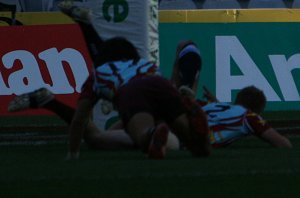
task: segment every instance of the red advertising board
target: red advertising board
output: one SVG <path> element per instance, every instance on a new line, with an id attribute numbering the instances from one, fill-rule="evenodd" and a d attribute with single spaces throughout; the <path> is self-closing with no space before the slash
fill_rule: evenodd
<path id="1" fill-rule="evenodd" d="M 60 25 L 39 25 L 17 26 L 0 26 L 0 116 L 9 115 L 46 115 L 51 113 L 44 110 L 31 110 L 13 114 L 6 111 L 9 102 L 14 96 L 37 89 L 41 87 L 45 87 L 51 90 L 58 99 L 71 106 L 75 106 L 78 95 L 82 84 L 89 74 L 92 64 L 79 26 L 75 24 L 64 24 Z"/>

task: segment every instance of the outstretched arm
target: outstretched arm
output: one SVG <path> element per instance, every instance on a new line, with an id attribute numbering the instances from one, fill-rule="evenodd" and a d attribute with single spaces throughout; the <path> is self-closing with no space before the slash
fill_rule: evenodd
<path id="1" fill-rule="evenodd" d="M 77 159 L 79 156 L 80 148 L 80 144 L 84 134 L 84 132 L 86 129 L 91 117 L 92 107 L 93 109 L 93 102 L 88 99 L 82 99 L 78 101 L 77 108 L 74 116 L 69 129 L 69 152 L 67 158 L 68 159 Z"/>
<path id="2" fill-rule="evenodd" d="M 269 128 L 260 135 L 261 136 L 259 137 L 268 142 L 275 147 L 282 148 L 292 148 L 292 146 L 291 142 L 287 138 L 283 136 L 279 133 L 273 128 Z"/>

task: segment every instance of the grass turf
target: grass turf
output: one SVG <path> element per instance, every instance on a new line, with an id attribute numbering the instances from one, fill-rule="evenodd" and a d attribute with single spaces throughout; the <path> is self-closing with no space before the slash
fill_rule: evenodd
<path id="1" fill-rule="evenodd" d="M 0 153 L 0 198 L 15 197 L 117 197 L 143 198 L 154 197 L 257 197 L 299 197 L 300 169 L 300 136 L 290 136 L 291 140 L 294 145 L 294 149 L 275 149 L 255 138 L 247 138 L 223 149 L 214 149 L 211 157 L 199 159 L 193 158 L 187 151 L 175 151 L 169 152 L 165 160 L 157 161 L 147 159 L 140 151 L 92 151 L 83 146 L 80 160 L 74 161 L 63 161 L 67 150 L 67 145 L 63 144 L 34 145 L 1 146 Z"/>

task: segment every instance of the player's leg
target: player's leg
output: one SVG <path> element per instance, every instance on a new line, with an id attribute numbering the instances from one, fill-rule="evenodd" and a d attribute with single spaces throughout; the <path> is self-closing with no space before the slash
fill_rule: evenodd
<path id="1" fill-rule="evenodd" d="M 199 74 L 202 66 L 202 61 L 200 53 L 196 45 L 193 41 L 189 40 L 185 40 L 178 43 L 176 52 L 176 56 L 173 68 L 171 80 L 175 85 L 178 88 L 183 85 L 186 86 L 190 88 L 195 92 L 197 91 L 197 87 L 199 78 Z"/>
<path id="2" fill-rule="evenodd" d="M 79 25 L 81 29 L 89 51 L 89 53 L 92 59 L 94 65 L 97 66 L 101 63 L 99 63 L 100 48 L 103 44 L 103 40 L 96 31 L 90 21 L 90 10 L 88 9 L 79 7 L 73 4 L 72 2 L 68 1 L 63 1 L 58 5 L 62 12 L 70 17 Z"/>
<path id="3" fill-rule="evenodd" d="M 170 126 L 175 134 L 183 141 L 185 145 L 194 155 L 199 156 L 207 156 L 211 153 L 211 148 L 209 138 L 209 129 L 206 115 L 199 105 L 197 104 L 195 100 L 188 97 L 183 97 L 183 101 L 186 111 L 186 113 L 176 118 L 174 122 Z"/>
<path id="4" fill-rule="evenodd" d="M 99 58 L 100 56 L 100 49 L 103 43 L 103 41 L 102 39 L 95 30 L 92 24 L 88 24 L 80 22 L 77 22 L 81 29 L 90 55 L 93 63 L 95 66 L 99 66 L 100 64 Z"/>
<path id="5" fill-rule="evenodd" d="M 167 145 L 166 146 L 168 150 L 179 150 L 180 148 L 180 144 L 178 139 L 175 134 L 170 131 L 169 132 L 167 141 Z M 110 131 L 119 130 L 123 130 L 124 132 L 124 129 L 123 122 L 120 120 L 116 122 L 107 130 Z M 147 140 L 150 141 L 150 139 Z M 145 148 L 148 149 L 148 148 L 149 147 Z"/>
<path id="6" fill-rule="evenodd" d="M 201 118 L 200 123 L 196 122 L 191 122 L 190 118 L 186 114 L 182 114 L 184 115 L 179 116 L 170 126 L 173 133 L 176 134 L 179 139 L 193 155 L 200 157 L 203 156 L 207 156 L 210 154 L 211 150 L 210 142 L 209 141 L 208 136 L 206 133 L 206 128 L 201 128 L 201 122 L 203 122 Z"/>
<path id="7" fill-rule="evenodd" d="M 61 12 L 69 16 L 74 20 L 77 22 L 80 21 L 84 23 L 90 24 L 90 16 L 91 14 L 89 9 L 76 6 L 73 1 L 67 0 L 61 2 L 57 5 Z"/>
<path id="8" fill-rule="evenodd" d="M 15 112 L 22 111 L 27 109 L 31 109 L 44 108 L 55 113 L 56 114 L 69 124 L 71 122 L 75 109 L 55 99 L 55 96 L 48 89 L 44 88 L 40 88 L 32 92 L 27 93 L 17 96 L 9 103 L 8 107 L 8 111 L 11 112 Z"/>
<path id="9" fill-rule="evenodd" d="M 161 123 L 157 125 L 155 125 L 155 121 L 153 116 L 149 113 L 145 112 L 139 112 L 141 113 L 136 113 L 129 121 L 126 128 L 127 128 L 128 132 L 131 137 L 138 145 L 141 148 L 148 153 L 148 157 L 154 159 L 163 159 L 166 153 L 167 144 L 169 131 L 168 127 L 165 123 Z"/>
<path id="10" fill-rule="evenodd" d="M 207 119 L 205 113 L 201 109 L 194 99 L 189 97 L 182 97 L 178 91 L 168 82 L 163 79 L 155 79 L 152 83 L 157 89 L 158 93 L 153 94 L 149 96 L 151 101 L 155 104 L 159 104 L 155 110 L 162 119 L 166 121 L 171 128 L 171 131 L 175 133 L 178 137 L 180 141 L 184 142 L 192 152 L 195 155 L 200 156 L 204 156 L 209 155 L 210 150 L 210 146 L 208 136 L 209 133 Z"/>
<path id="11" fill-rule="evenodd" d="M 132 80 L 121 88 L 119 89 L 118 94 L 116 98 L 116 106 L 122 119 L 125 128 L 128 133 L 136 144 L 142 149 L 146 152 L 148 152 L 149 157 L 152 158 L 160 159 L 164 157 L 168 138 L 168 134 L 169 130 L 166 124 L 159 122 L 164 120 L 159 118 L 159 113 L 158 109 L 163 108 L 158 102 L 157 104 L 157 98 L 163 97 L 162 94 L 165 91 L 160 89 L 160 84 L 162 77 L 157 77 L 149 76 L 142 78 L 137 78 Z M 162 80 L 165 84 L 167 81 L 171 88 L 173 86 L 166 80 Z"/>
<path id="12" fill-rule="evenodd" d="M 67 124 L 71 123 L 75 110 L 75 109 L 57 100 L 54 96 L 47 88 L 42 88 L 35 91 L 17 96 L 11 101 L 8 107 L 9 111 L 13 112 L 22 111 L 28 109 L 32 109 L 43 108 L 53 112 L 64 120 Z M 136 148 L 129 135 L 125 133 L 123 129 L 114 130 L 102 131 L 96 127 L 94 123 L 90 121 L 84 133 L 84 137 L 85 141 L 89 146 L 90 148 L 100 150 L 130 149 Z"/>
<path id="13" fill-rule="evenodd" d="M 118 129 L 116 125 L 114 129 L 110 129 L 106 131 L 103 130 L 98 128 L 94 122 L 90 119 L 89 123 L 87 126 L 86 130 L 84 132 L 84 137 L 85 141 L 90 147 L 94 149 L 100 150 L 107 149 L 105 150 L 116 149 L 130 149 L 135 148 L 135 145 L 128 134 L 126 134 L 124 129 L 122 128 L 122 124 L 121 122 Z M 78 100 L 84 99 L 87 98 L 95 102 L 97 101 L 97 97 L 93 91 L 93 75 L 90 75 L 85 82 L 82 87 L 82 92 L 81 92 Z"/>
<path id="14" fill-rule="evenodd" d="M 130 137 L 127 133 L 125 133 L 124 129 L 110 129 L 104 132 L 105 131 L 100 131 L 94 123 L 94 122 L 90 121 L 84 133 L 84 139 L 90 148 L 98 150 L 108 150 L 129 149 L 134 149 L 137 147 L 136 146 Z"/>
<path id="15" fill-rule="evenodd" d="M 46 88 L 41 88 L 31 92 L 22 94 L 16 97 L 9 103 L 8 108 L 8 112 L 15 112 L 24 110 L 28 109 L 43 108 L 53 112 L 63 119 L 67 124 L 70 124 L 75 112 L 74 108 L 67 105 L 56 99 L 54 95 L 51 91 Z M 93 75 L 90 75 L 83 84 L 79 99 L 85 98 L 89 98 L 95 101 L 97 97 L 93 92 Z"/>
<path id="16" fill-rule="evenodd" d="M 197 90 L 197 86 L 199 81 L 199 77 L 201 66 L 201 59 L 199 55 L 198 54 L 189 52 L 181 57 L 178 62 L 178 66 L 180 81 L 180 86 L 186 86 L 190 88 L 194 91 L 196 92 Z"/>

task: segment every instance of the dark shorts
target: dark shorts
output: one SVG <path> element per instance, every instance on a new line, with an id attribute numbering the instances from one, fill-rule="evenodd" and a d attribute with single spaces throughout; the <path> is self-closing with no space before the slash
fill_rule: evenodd
<path id="1" fill-rule="evenodd" d="M 176 118 L 185 112 L 182 102 L 181 98 L 178 92 L 170 82 L 162 77 L 158 76 L 148 76 L 146 77 L 134 79 L 119 89 L 117 97 L 115 99 L 115 103 L 120 115 L 122 118 L 125 125 L 127 124 L 131 117 L 137 113 L 142 112 L 146 112 L 152 114 L 156 120 L 163 120 L 168 123 L 172 123 Z"/>

